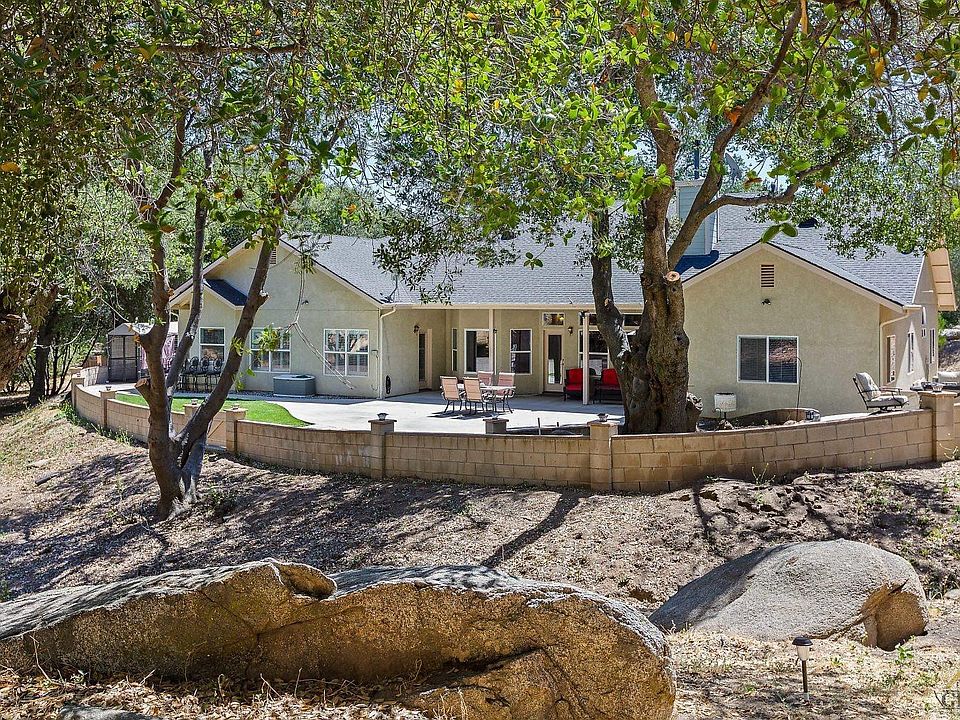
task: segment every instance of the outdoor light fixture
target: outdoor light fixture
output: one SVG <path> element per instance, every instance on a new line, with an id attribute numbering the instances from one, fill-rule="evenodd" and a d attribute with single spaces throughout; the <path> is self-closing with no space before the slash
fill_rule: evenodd
<path id="1" fill-rule="evenodd" d="M 568 334 L 572 336 L 574 331 L 574 329 L 572 325 L 570 326 L 568 326 L 567 329 Z"/>
<path id="2" fill-rule="evenodd" d="M 809 702 L 810 698 L 809 694 L 807 664 L 809 658 L 810 650 L 813 644 L 810 638 L 803 636 L 798 636 L 791 642 L 795 648 L 802 667 L 802 675 L 803 695 L 804 701 Z"/>
<path id="3" fill-rule="evenodd" d="M 240 409 L 240 405 L 239 404 L 235 402 L 232 406 L 232 410 L 236 411 Z"/>
<path id="4" fill-rule="evenodd" d="M 608 414 L 606 413 L 598 413 L 598 415 L 597 416 L 600 422 L 606 422 L 608 418 Z"/>
<path id="5" fill-rule="evenodd" d="M 415 334 L 419 334 L 420 330 L 420 328 L 419 324 L 415 324 L 414 328 L 414 332 Z"/>
<path id="6" fill-rule="evenodd" d="M 382 412 L 377 415 L 379 421 L 382 422 L 386 420 L 387 418 L 388 413 L 384 412 Z"/>

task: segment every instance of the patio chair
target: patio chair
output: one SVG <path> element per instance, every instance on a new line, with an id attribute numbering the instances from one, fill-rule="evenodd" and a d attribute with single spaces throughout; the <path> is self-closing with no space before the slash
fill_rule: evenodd
<path id="1" fill-rule="evenodd" d="M 578 398 L 582 397 L 583 389 L 583 368 L 571 368 L 566 371 L 566 376 L 563 388 L 564 401 L 567 397 Z"/>
<path id="2" fill-rule="evenodd" d="M 464 378 L 464 391 L 463 402 L 465 406 L 472 407 L 475 413 L 478 407 L 484 411 L 491 405 L 495 412 L 495 404 L 493 401 L 493 395 L 482 388 L 479 378 Z"/>
<path id="3" fill-rule="evenodd" d="M 181 373 L 180 380 L 180 390 L 184 392 L 192 390 L 193 376 L 198 372 L 199 364 L 199 358 L 193 357 L 188 359 Z"/>
<path id="4" fill-rule="evenodd" d="M 907 403 L 908 399 L 899 388 L 881 388 L 877 386 L 873 379 L 868 373 L 858 372 L 854 377 L 854 382 L 867 410 L 875 410 L 879 413 L 904 407 Z"/>
<path id="5" fill-rule="evenodd" d="M 477 377 L 483 386 L 494 385 L 494 373 L 492 372 L 481 371 L 477 373 Z"/>
<path id="6" fill-rule="evenodd" d="M 206 392 L 208 389 L 208 382 L 207 380 L 212 360 L 211 358 L 203 357 L 200 361 L 199 369 L 194 376 L 195 392 Z"/>
<path id="7" fill-rule="evenodd" d="M 205 379 L 205 386 L 208 392 L 215 386 L 223 369 L 223 358 L 218 357 L 212 360 L 208 366 L 207 373 Z"/>
<path id="8" fill-rule="evenodd" d="M 500 372 L 498 376 L 496 385 L 500 388 L 494 392 L 494 400 L 500 402 L 504 412 L 508 410 L 512 413 L 512 408 L 509 402 L 516 392 L 515 381 L 515 373 L 511 372 Z"/>
<path id="9" fill-rule="evenodd" d="M 456 377 L 449 377 L 441 376 L 441 382 L 442 398 L 447 402 L 444 413 L 449 412 L 452 404 L 456 410 L 456 405 L 459 404 L 459 412 L 463 412 L 463 392 L 458 386 L 458 381 Z"/>
<path id="10" fill-rule="evenodd" d="M 621 395 L 621 391 L 619 379 L 616 369 L 612 368 L 604 368 L 601 372 L 598 388 L 598 396 L 599 402 L 603 403 L 605 394 L 613 394 L 619 399 Z"/>

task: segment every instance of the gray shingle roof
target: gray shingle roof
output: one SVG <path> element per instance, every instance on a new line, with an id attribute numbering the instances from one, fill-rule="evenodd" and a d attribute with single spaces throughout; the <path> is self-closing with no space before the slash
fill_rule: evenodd
<path id="1" fill-rule="evenodd" d="M 474 264 L 467 265 L 453 281 L 454 289 L 448 300 L 453 304 L 468 305 L 592 306 L 593 302 L 590 280 L 590 269 L 581 245 L 575 240 L 546 249 L 527 234 L 512 241 L 521 259 L 528 250 L 539 256 L 543 267 L 529 268 L 520 263 L 497 267 L 478 267 Z M 794 256 L 886 299 L 901 305 L 913 303 L 916 284 L 924 259 L 922 255 L 903 254 L 891 247 L 883 247 L 869 257 L 862 250 L 847 258 L 832 250 L 822 227 L 800 228 L 796 239 L 780 235 L 769 243 Z M 419 304 L 420 292 L 408 288 L 376 267 L 373 250 L 384 240 L 337 236 L 322 236 L 320 247 L 313 252 L 316 261 L 351 285 L 379 302 Z M 767 226 L 752 219 L 750 209 L 727 206 L 718 212 L 718 241 L 711 255 L 683 259 L 677 269 L 685 281 L 757 243 Z M 637 274 L 615 265 L 613 282 L 616 300 L 621 305 L 641 305 L 642 294 Z"/>

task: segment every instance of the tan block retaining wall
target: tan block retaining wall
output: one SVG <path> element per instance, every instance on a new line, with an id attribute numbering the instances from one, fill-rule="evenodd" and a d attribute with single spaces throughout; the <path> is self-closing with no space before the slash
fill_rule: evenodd
<path id="1" fill-rule="evenodd" d="M 619 436 L 615 422 L 591 422 L 590 437 L 451 434 L 394 432 L 394 420 L 372 421 L 370 431 L 341 431 L 283 426 L 244 420 L 244 411 L 223 410 L 211 426 L 209 442 L 234 454 L 272 464 L 315 471 L 352 473 L 373 477 L 407 477 L 493 485 L 526 485 L 592 488 L 599 491 L 656 493 L 689 487 L 714 477 L 762 479 L 806 471 L 899 467 L 953 458 L 959 450 L 954 438 L 960 438 L 960 405 L 953 394 L 921 393 L 921 409 L 816 423 L 692 434 Z M 73 376 L 73 401 L 79 415 L 94 423 L 146 440 L 148 409 L 114 400 L 115 391 L 88 390 L 85 376 Z M 184 413 L 174 413 L 175 428 L 183 427 Z"/>

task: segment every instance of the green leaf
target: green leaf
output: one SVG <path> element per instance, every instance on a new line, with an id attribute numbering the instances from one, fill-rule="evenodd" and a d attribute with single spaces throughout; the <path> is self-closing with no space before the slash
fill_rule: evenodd
<path id="1" fill-rule="evenodd" d="M 760 239 L 760 243 L 767 243 L 770 241 L 780 233 L 781 225 L 772 225 L 764 232 Z"/>

